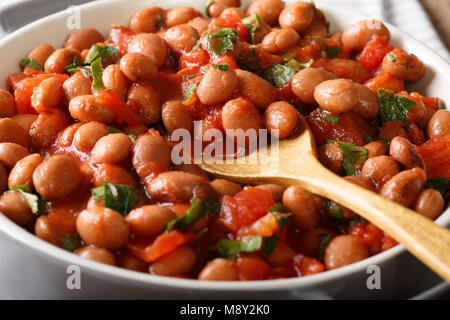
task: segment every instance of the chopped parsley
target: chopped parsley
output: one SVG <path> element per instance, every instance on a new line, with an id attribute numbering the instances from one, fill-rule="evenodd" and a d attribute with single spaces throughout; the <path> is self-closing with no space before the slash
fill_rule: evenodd
<path id="1" fill-rule="evenodd" d="M 397 62 L 398 59 L 397 58 L 395 55 L 389 53 L 386 55 L 388 62 L 393 63 Z"/>
<path id="2" fill-rule="evenodd" d="M 103 69 L 101 59 L 100 57 L 96 59 L 91 63 L 91 70 L 93 79 L 92 86 L 92 91 L 95 92 L 104 89 L 104 86 L 102 78 Z"/>
<path id="3" fill-rule="evenodd" d="M 341 47 L 335 46 L 329 47 L 325 45 L 324 47 L 324 51 L 322 51 L 322 55 L 324 58 L 333 59 L 335 58 L 341 53 L 342 49 Z"/>
<path id="4" fill-rule="evenodd" d="M 262 245 L 263 239 L 260 235 L 239 240 L 235 240 L 225 239 L 220 240 L 217 245 L 220 254 L 227 259 L 234 260 L 239 253 L 246 252 L 252 252 L 256 251 L 260 249 Z"/>
<path id="5" fill-rule="evenodd" d="M 155 21 L 154 28 L 157 29 L 161 29 L 162 26 L 163 16 L 161 13 L 158 13 L 157 16 L 156 23 Z"/>
<path id="6" fill-rule="evenodd" d="M 192 95 L 197 88 L 198 87 L 198 83 L 192 83 L 186 90 L 183 94 L 183 98 L 187 99 L 188 98 Z"/>
<path id="7" fill-rule="evenodd" d="M 101 58 L 102 64 L 104 65 L 108 63 L 112 62 L 119 57 L 119 54 L 117 49 L 112 47 L 106 46 L 100 46 L 96 44 L 94 44 L 90 49 L 85 59 L 85 64 L 90 64 L 95 60 L 99 58 Z"/>
<path id="8" fill-rule="evenodd" d="M 213 69 L 217 69 L 221 71 L 226 72 L 229 68 L 229 66 L 227 65 L 223 65 L 213 64 L 212 67 Z"/>
<path id="9" fill-rule="evenodd" d="M 362 162 L 368 159 L 368 151 L 366 148 L 360 147 L 351 143 L 335 141 L 329 141 L 329 143 L 336 143 L 342 151 L 343 155 L 343 166 L 345 171 L 348 176 L 352 176 L 358 174 L 359 168 Z"/>
<path id="10" fill-rule="evenodd" d="M 269 208 L 268 212 L 271 213 L 287 213 L 288 211 L 288 209 L 281 203 L 276 203 L 270 208 Z"/>
<path id="11" fill-rule="evenodd" d="M 261 24 L 263 20 L 260 15 L 256 14 L 242 19 L 242 21 L 248 31 L 251 43 L 254 44 L 255 42 L 255 32 L 261 29 Z"/>
<path id="12" fill-rule="evenodd" d="M 334 125 L 337 125 L 339 121 L 339 116 L 325 116 L 324 115 L 323 120 Z"/>
<path id="13" fill-rule="evenodd" d="M 34 60 L 32 59 L 25 58 L 21 59 L 20 63 L 22 67 L 28 67 L 41 71 L 43 71 L 42 67 Z"/>
<path id="14" fill-rule="evenodd" d="M 136 135 L 132 134 L 127 134 L 124 132 L 114 127 L 110 126 L 108 126 L 108 133 L 110 134 L 119 133 L 127 135 L 133 143 L 137 140 L 138 137 Z"/>
<path id="15" fill-rule="evenodd" d="M 264 239 L 263 253 L 266 257 L 267 256 L 271 255 L 274 251 L 280 239 L 282 231 L 284 226 L 288 226 L 290 223 L 289 219 L 287 219 L 286 215 L 278 215 L 276 216 L 275 217 L 276 221 L 279 226 L 279 228 L 277 232 L 273 235 Z M 283 212 L 287 212 L 287 210 L 284 206 L 281 208 L 279 209 L 286 210 Z"/>
<path id="16" fill-rule="evenodd" d="M 80 237 L 76 234 L 71 235 L 67 234 L 64 238 L 62 245 L 62 248 L 67 251 L 72 252 L 76 251 L 75 250 L 81 246 L 81 241 Z"/>
<path id="17" fill-rule="evenodd" d="M 326 249 L 330 242 L 331 242 L 332 238 L 330 235 L 323 234 L 319 236 L 321 236 L 322 240 L 320 244 L 318 258 L 319 261 L 323 263 L 324 262 L 325 252 Z"/>
<path id="18" fill-rule="evenodd" d="M 32 191 L 29 182 L 27 181 L 26 183 L 22 185 L 12 186 L 10 188 L 11 191 L 15 191 L 20 193 L 23 197 L 27 203 L 31 210 L 34 215 L 40 216 L 44 214 L 45 208 L 45 201 L 42 197 L 32 193 Z"/>
<path id="19" fill-rule="evenodd" d="M 104 207 L 112 209 L 120 213 L 121 215 L 126 216 L 139 201 L 139 194 L 141 194 L 141 191 L 126 185 L 118 185 L 105 182 L 103 186 L 91 189 L 92 195 L 95 201 L 99 201 L 103 197 Z"/>
<path id="20" fill-rule="evenodd" d="M 234 45 L 233 41 L 237 40 L 239 36 L 238 32 L 234 28 L 227 27 L 219 31 L 212 33 L 208 36 L 207 49 L 209 52 L 213 52 L 218 55 L 221 56 L 225 55 L 230 49 L 230 51 L 234 50 Z"/>
<path id="21" fill-rule="evenodd" d="M 373 140 L 371 136 L 367 134 L 363 134 L 362 137 L 363 140 L 365 144 L 369 144 L 369 143 L 373 142 Z"/>
<path id="22" fill-rule="evenodd" d="M 440 99 L 438 99 L 438 109 L 441 110 L 446 110 L 446 106 L 444 101 Z"/>
<path id="23" fill-rule="evenodd" d="M 447 193 L 450 187 L 450 179 L 446 178 L 436 178 L 432 179 L 428 179 L 425 186 L 425 189 L 432 189 L 436 190 L 440 192 L 444 195 Z"/>
<path id="24" fill-rule="evenodd" d="M 216 195 L 214 193 L 209 186 L 203 184 L 199 184 L 194 188 L 193 192 L 194 196 L 191 206 L 185 214 L 178 217 L 170 221 L 167 225 L 166 231 L 168 232 L 177 229 L 183 232 L 186 231 L 207 214 L 213 212 L 217 213 L 221 211 L 221 206 Z"/>
<path id="25" fill-rule="evenodd" d="M 264 69 L 262 73 L 263 78 L 265 79 L 275 87 L 281 86 L 282 85 L 292 80 L 292 78 L 296 75 L 298 71 L 295 69 L 291 67 L 286 65 L 277 64 L 273 66 L 265 69 Z"/>
<path id="26" fill-rule="evenodd" d="M 399 95 L 394 94 L 394 92 L 380 88 L 377 93 L 378 97 L 378 101 L 380 106 L 380 117 L 383 124 L 390 121 L 395 121 L 400 120 L 406 125 L 408 125 L 407 116 L 407 111 L 415 106 L 416 102 Z"/>
<path id="27" fill-rule="evenodd" d="M 90 64 L 82 64 L 79 60 L 77 56 L 75 56 L 73 60 L 73 63 L 64 67 L 69 74 L 73 74 L 77 72 L 77 71 L 81 71 L 87 76 L 92 76 L 92 74 L 90 68 Z"/>
<path id="28" fill-rule="evenodd" d="M 338 220 L 343 220 L 342 211 L 339 205 L 333 201 L 332 201 L 328 199 L 324 199 L 325 207 L 328 214 L 331 217 Z"/>
<path id="29" fill-rule="evenodd" d="M 314 61 L 314 59 L 312 59 L 305 63 L 302 63 L 298 61 L 295 59 L 290 59 L 287 63 L 286 65 L 295 69 L 300 70 L 311 67 L 313 65 Z"/>

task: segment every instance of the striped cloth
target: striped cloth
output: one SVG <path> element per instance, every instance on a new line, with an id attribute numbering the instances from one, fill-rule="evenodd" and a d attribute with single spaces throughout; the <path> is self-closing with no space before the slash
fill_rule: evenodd
<path id="1" fill-rule="evenodd" d="M 448 61 L 450 62 L 450 54 L 440 39 L 427 14 L 418 0 L 316 0 L 317 3 L 324 2 L 341 6 L 361 13 L 370 17 L 388 22 L 398 27 L 403 31 L 421 41 L 431 48 Z"/>

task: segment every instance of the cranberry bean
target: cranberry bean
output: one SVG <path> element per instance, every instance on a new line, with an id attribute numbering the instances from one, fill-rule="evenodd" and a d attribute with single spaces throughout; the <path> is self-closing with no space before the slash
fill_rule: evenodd
<path id="1" fill-rule="evenodd" d="M 52 156 L 46 159 L 34 170 L 33 177 L 33 183 L 37 192 L 48 200 L 56 200 L 69 195 L 79 187 L 82 179 L 82 174 L 78 165 L 75 161 L 68 157 L 63 155 L 55 155 L 57 156 Z"/>
<path id="2" fill-rule="evenodd" d="M 117 212 L 111 209 L 95 206 L 92 208 L 81 212 L 77 217 L 76 224 L 77 232 L 86 244 L 113 250 L 122 247 L 127 241 L 130 230 L 129 226 L 124 217 Z"/>
<path id="3" fill-rule="evenodd" d="M 337 237 L 333 239 L 327 247 L 325 251 L 325 255 L 324 259 L 325 265 L 327 270 L 331 270 L 339 268 L 348 265 L 352 264 L 365 259 L 369 256 L 369 250 L 365 245 L 362 240 L 352 235 L 343 235 Z"/>

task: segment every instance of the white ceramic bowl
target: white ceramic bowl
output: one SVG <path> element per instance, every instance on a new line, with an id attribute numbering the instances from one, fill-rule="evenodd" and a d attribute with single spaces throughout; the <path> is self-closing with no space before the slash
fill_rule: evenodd
<path id="1" fill-rule="evenodd" d="M 4 298 L 200 298 L 265 298 L 274 299 L 297 298 L 405 298 L 423 289 L 436 279 L 424 266 L 410 255 L 400 246 L 355 264 L 336 270 L 308 277 L 283 280 L 252 282 L 207 282 L 159 277 L 118 268 L 83 259 L 45 242 L 15 224 L 0 214 L 0 251 L 3 255 L 2 260 L 10 262 L 2 265 L 0 272 L 0 284 Z M 27 55 L 30 49 L 44 41 L 61 48 L 67 35 L 71 32 L 66 26 L 66 21 L 75 11 L 65 11 L 44 18 L 17 31 L 0 41 L 0 52 L 1 62 L 0 79 L 4 82 L 9 73 L 19 72 L 19 59 Z M 204 0 L 136 0 L 132 1 L 116 0 L 106 0 L 93 2 L 79 7 L 81 15 L 81 28 L 94 27 L 106 35 L 112 23 L 127 25 L 132 14 L 144 7 L 156 5 L 166 8 L 184 5 L 192 6 L 204 12 Z M 427 65 L 428 71 L 425 77 L 410 88 L 431 96 L 439 96 L 450 105 L 450 65 L 423 44 L 403 33 L 393 26 L 389 26 L 392 34 L 392 42 L 419 56 Z M 318 2 L 318 7 L 323 10 L 333 30 L 340 30 L 365 17 L 347 10 Z M 65 282 L 70 275 L 65 270 L 70 265 L 78 265 L 81 269 L 81 290 L 69 290 Z M 366 283 L 369 276 L 366 271 L 371 264 L 381 267 L 381 290 L 368 290 Z M 436 221 L 441 225 L 450 226 L 450 209 Z M 244 1 L 244 6 L 251 1 Z M 295 1 L 287 0 L 288 4 Z"/>

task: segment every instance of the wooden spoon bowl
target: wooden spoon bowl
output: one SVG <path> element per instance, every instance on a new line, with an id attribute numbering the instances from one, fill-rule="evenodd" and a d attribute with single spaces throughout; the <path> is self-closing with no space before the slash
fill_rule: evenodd
<path id="1" fill-rule="evenodd" d="M 300 124 L 296 134 L 292 138 L 280 140 L 279 144 L 275 146 L 270 146 L 265 150 L 259 150 L 257 154 L 251 154 L 232 163 L 218 164 L 200 164 L 202 169 L 216 176 L 247 185 L 267 184 L 272 183 L 287 187 L 291 185 L 300 185 L 307 190 L 347 207 L 386 232 L 397 241 L 402 244 L 414 255 L 448 282 L 450 282 L 450 230 L 437 225 L 432 221 L 407 208 L 386 199 L 373 192 L 360 187 L 345 180 L 325 168 L 318 160 L 314 137 L 304 117 L 300 115 Z"/>

